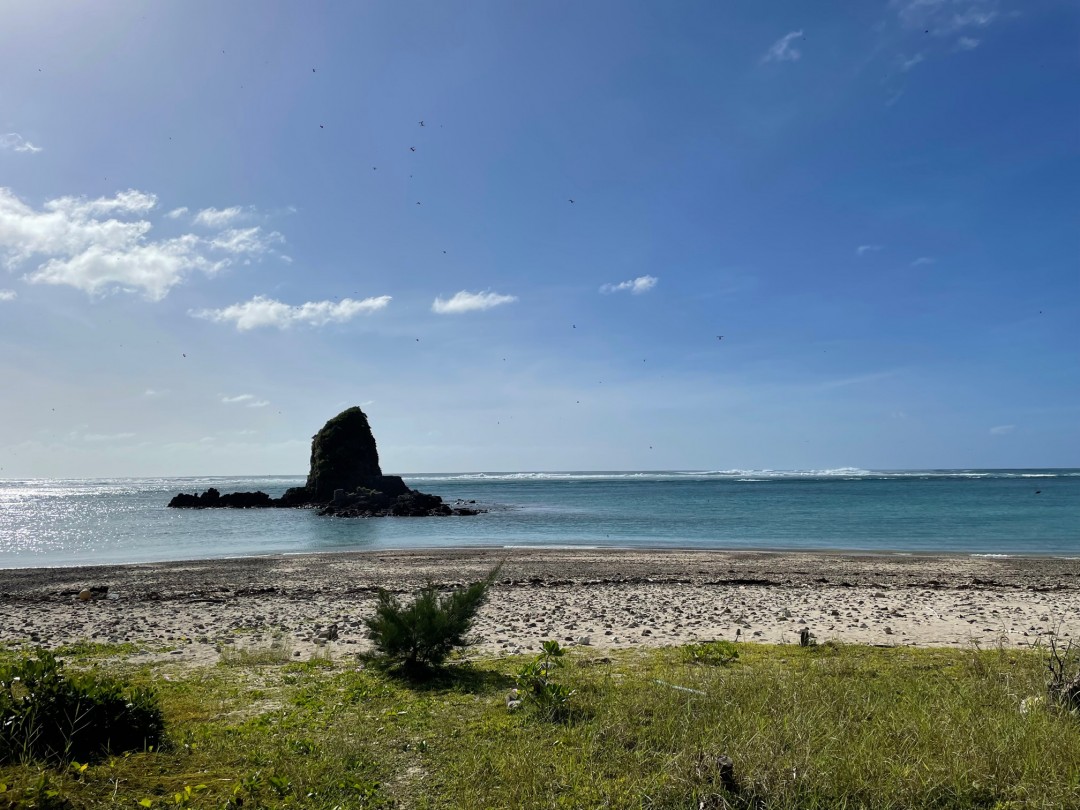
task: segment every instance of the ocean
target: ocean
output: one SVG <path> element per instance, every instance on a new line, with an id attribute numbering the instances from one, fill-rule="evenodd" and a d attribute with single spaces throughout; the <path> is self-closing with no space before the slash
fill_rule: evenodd
<path id="1" fill-rule="evenodd" d="M 730 470 L 724 471 L 417 474 L 403 476 L 409 486 L 453 500 L 473 501 L 490 511 L 474 517 L 342 519 L 320 517 L 308 510 L 179 510 L 165 508 L 172 495 L 215 487 L 223 492 L 261 490 L 274 496 L 303 483 L 303 476 L 44 480 L 0 480 L 0 568 L 129 563 L 290 553 L 470 546 L 560 546 L 901 552 L 951 552 L 971 554 L 1080 556 L 1080 469 L 876 471 L 841 469 L 810 471 Z"/>

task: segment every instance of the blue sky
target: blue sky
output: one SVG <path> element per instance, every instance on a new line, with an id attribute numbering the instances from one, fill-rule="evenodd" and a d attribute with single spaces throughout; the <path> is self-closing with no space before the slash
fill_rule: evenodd
<path id="1" fill-rule="evenodd" d="M 1080 466 L 1080 15 L 1065 0 L 888 0 L 860 3 L 573 2 L 77 3 L 6 2 L 0 49 L 0 477 L 304 473 L 312 433 L 341 408 L 359 403 L 370 415 L 387 471 Z"/>

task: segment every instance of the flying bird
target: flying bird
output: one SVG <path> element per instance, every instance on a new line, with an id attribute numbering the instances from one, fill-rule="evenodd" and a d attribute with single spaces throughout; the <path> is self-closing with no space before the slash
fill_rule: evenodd
<path id="1" fill-rule="evenodd" d="M 424 121 L 422 120 L 421 120 L 418 122 L 421 127 L 424 127 L 425 125 Z"/>
<path id="2" fill-rule="evenodd" d="M 568 200 L 572 205 L 575 201 L 573 199 L 570 199 Z"/>
<path id="3" fill-rule="evenodd" d="M 413 152 L 417 151 L 416 150 L 416 148 L 414 147 L 410 147 L 410 151 Z"/>
<path id="4" fill-rule="evenodd" d="M 718 340 L 722 340 L 724 336 L 717 336 Z"/>

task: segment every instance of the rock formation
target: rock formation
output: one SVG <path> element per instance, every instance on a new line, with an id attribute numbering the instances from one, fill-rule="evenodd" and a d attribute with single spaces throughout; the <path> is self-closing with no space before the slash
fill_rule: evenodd
<path id="1" fill-rule="evenodd" d="M 377 446 L 366 416 L 360 408 L 352 407 L 330 419 L 313 438 L 309 472 L 305 486 L 290 488 L 282 497 L 275 499 L 262 492 L 221 493 L 212 487 L 200 495 L 180 493 L 167 506 L 175 508 L 222 508 L 310 507 L 319 509 L 319 514 L 356 517 L 375 516 L 428 516 L 477 514 L 478 510 L 464 507 L 451 507 L 443 503 L 440 497 L 411 490 L 400 477 L 383 475 L 379 464 Z"/>

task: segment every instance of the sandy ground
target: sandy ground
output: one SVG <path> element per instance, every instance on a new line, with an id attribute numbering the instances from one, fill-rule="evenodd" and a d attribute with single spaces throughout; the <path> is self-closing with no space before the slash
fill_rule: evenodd
<path id="1" fill-rule="evenodd" d="M 57 646 L 78 641 L 132 642 L 144 649 L 133 660 L 165 659 L 188 665 L 215 664 L 224 648 L 266 648 L 274 638 L 284 639 L 297 658 L 306 658 L 319 648 L 340 655 L 369 649 L 362 621 L 371 612 L 377 587 L 406 594 L 429 580 L 448 586 L 477 579 L 501 560 L 504 568 L 476 627 L 476 656 L 535 651 L 544 638 L 603 649 L 638 645 L 661 646 L 722 638 L 796 644 L 801 627 L 809 627 L 817 639 L 883 645 L 960 646 L 1028 646 L 1050 633 L 1080 640 L 1080 559 L 647 550 L 457 549 L 450 550 L 281 556 L 124 566 L 0 570 L 0 642 Z M 109 586 L 107 598 L 79 601 L 79 591 L 95 586 Z"/>

